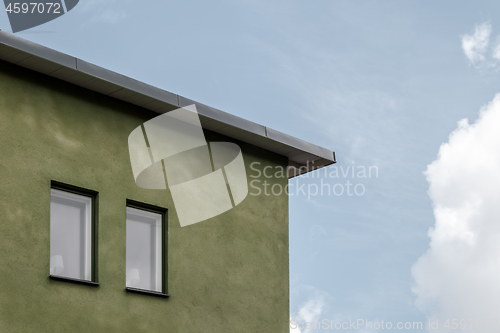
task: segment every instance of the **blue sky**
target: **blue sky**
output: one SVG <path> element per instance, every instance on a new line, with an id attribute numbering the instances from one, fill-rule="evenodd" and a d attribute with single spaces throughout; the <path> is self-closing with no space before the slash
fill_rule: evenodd
<path id="1" fill-rule="evenodd" d="M 500 90 L 500 77 L 494 51 L 500 31 L 500 3 L 493 1 L 458 2 L 454 1 L 273 1 L 255 0 L 206 2 L 202 1 L 122 1 L 86 0 L 61 18 L 16 35 L 115 71 L 336 151 L 339 169 L 377 167 L 379 175 L 369 178 L 347 177 L 302 177 L 296 181 L 306 186 L 323 182 L 330 184 L 361 184 L 365 190 L 363 195 L 297 195 L 290 197 L 290 261 L 291 315 L 299 320 L 308 319 L 390 321 L 426 321 L 443 313 L 454 314 L 443 307 L 450 302 L 439 296 L 436 304 L 419 294 L 427 280 L 416 281 L 411 268 L 430 248 L 429 228 L 437 227 L 433 208 L 440 207 L 440 196 L 428 193 L 433 171 L 452 168 L 438 152 L 464 117 L 472 124 L 478 119 L 480 108 L 488 104 Z M 10 31 L 7 16 L 3 11 L 0 15 L 0 29 Z M 423 174 L 434 160 L 438 165 L 430 174 Z M 490 42 L 482 46 L 480 38 L 487 36 Z M 464 44 L 468 35 L 473 44 Z M 462 126 L 465 134 L 474 132 Z"/>

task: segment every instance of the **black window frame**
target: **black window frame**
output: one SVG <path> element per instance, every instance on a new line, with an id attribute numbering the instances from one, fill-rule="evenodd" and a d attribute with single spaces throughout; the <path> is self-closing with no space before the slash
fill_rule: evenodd
<path id="1" fill-rule="evenodd" d="M 94 286 L 99 286 L 100 284 L 98 278 L 98 222 L 99 212 L 98 214 L 99 206 L 99 192 L 85 188 L 53 180 L 51 180 L 50 189 L 53 189 L 91 198 L 91 266 L 91 281 L 81 279 L 77 279 L 53 275 L 49 274 L 49 278 L 53 280 L 69 282 Z M 50 227 L 50 216 L 49 218 L 49 229 Z M 49 248 L 50 246 L 50 240 L 49 242 Z"/>
<path id="2" fill-rule="evenodd" d="M 163 291 L 159 292 L 143 289 L 128 287 L 124 288 L 128 292 L 145 294 L 162 297 L 170 297 L 168 290 L 168 209 L 163 207 L 158 206 L 130 199 L 126 199 L 126 209 L 128 207 L 153 213 L 161 215 L 161 249 L 162 253 L 161 264 L 162 281 L 161 282 Z"/>

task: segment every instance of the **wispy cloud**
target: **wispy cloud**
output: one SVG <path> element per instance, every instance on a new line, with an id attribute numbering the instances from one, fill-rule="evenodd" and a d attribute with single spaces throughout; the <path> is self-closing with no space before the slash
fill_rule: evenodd
<path id="1" fill-rule="evenodd" d="M 470 64 L 477 68 L 498 69 L 500 62 L 500 36 L 496 37 L 495 41 L 491 41 L 491 37 L 493 28 L 490 22 L 485 22 L 475 26 L 473 33 L 461 36 L 462 49 L 467 59 L 469 60 Z"/>
<path id="2" fill-rule="evenodd" d="M 430 248 L 412 268 L 412 274 L 415 282 L 413 290 L 417 295 L 417 305 L 433 319 L 437 319 L 444 324 L 448 318 L 461 318 L 466 320 L 467 324 L 463 332 L 476 331 L 476 326 L 469 319 L 479 320 L 477 327 L 482 326 L 482 332 L 497 332 L 496 328 L 485 320 L 496 320 L 500 311 L 500 207 L 498 203 L 500 196 L 500 117 L 500 93 L 490 103 L 481 109 L 480 118 L 471 125 L 467 119 L 459 121 L 457 129 L 449 136 L 449 141 L 440 147 L 438 158 L 427 167 L 426 175 L 430 186 L 429 193 L 434 206 L 435 226 L 429 232 Z M 442 332 L 448 331 L 440 325 Z"/>
<path id="3" fill-rule="evenodd" d="M 492 53 L 492 57 L 497 60 L 500 60 L 500 35 L 496 40 L 496 45 L 493 49 Z"/>
<path id="4" fill-rule="evenodd" d="M 316 224 L 314 224 L 311 228 L 310 236 L 309 239 L 312 240 L 316 240 L 322 238 L 323 236 L 327 236 L 327 233 L 323 226 Z"/>
<path id="5" fill-rule="evenodd" d="M 102 12 L 93 16 L 92 21 L 97 21 L 114 24 L 121 20 L 126 18 L 128 16 L 127 15 L 124 11 L 112 10 L 109 9 Z"/>
<path id="6" fill-rule="evenodd" d="M 311 299 L 303 305 L 295 316 L 291 318 L 290 333 L 300 333 L 311 332 L 312 329 L 314 329 L 314 323 L 319 323 L 322 312 L 325 305 L 324 301 L 320 299 Z M 306 323 L 306 325 L 300 325 L 300 323 Z M 311 324 L 307 325 L 307 323 L 313 323 Z M 312 328 L 308 328 L 309 325 Z M 300 330 L 302 326 L 303 330 Z"/>
<path id="7" fill-rule="evenodd" d="M 395 142 L 389 140 L 393 133 L 399 131 L 400 127 L 397 123 L 399 119 L 397 114 L 399 106 L 396 98 L 387 92 L 376 88 L 348 88 L 344 87 L 331 78 L 346 75 L 345 70 L 336 65 L 335 55 L 303 39 L 283 33 L 289 47 L 293 48 L 299 56 L 294 57 L 278 47 L 258 41 L 253 41 L 255 48 L 265 52 L 275 58 L 278 66 L 272 77 L 279 83 L 295 92 L 303 102 L 304 107 L 297 105 L 295 112 L 309 124 L 308 128 L 314 128 L 314 138 L 303 138 L 317 143 L 326 147 L 337 149 L 341 146 L 348 148 L 344 151 L 343 160 L 349 162 L 370 156 L 372 165 L 388 164 L 395 150 L 384 149 Z M 385 132 L 380 131 L 385 128 Z"/>
<path id="8" fill-rule="evenodd" d="M 485 22 L 476 26 L 473 33 L 469 35 L 463 35 L 461 39 L 462 44 L 462 48 L 466 56 L 473 65 L 477 65 L 481 62 L 485 61 L 485 55 L 489 43 L 492 27 L 489 22 Z"/>
<path id="9" fill-rule="evenodd" d="M 308 285 L 299 284 L 292 287 L 291 292 L 292 297 L 296 299 L 292 304 L 292 309 L 290 317 L 290 333 L 317 333 L 331 331 L 345 330 L 346 325 L 351 326 L 354 321 L 357 332 L 364 333 L 371 333 L 378 330 L 368 327 L 363 318 L 363 324 L 358 324 L 358 319 L 367 317 L 363 315 L 352 313 L 348 315 L 337 312 L 338 305 L 330 294 L 324 290 Z M 367 321 L 374 322 L 381 322 L 382 319 L 372 318 Z M 359 295 L 365 301 L 365 295 Z M 298 305 L 293 306 L 294 303 Z"/>
<path id="10" fill-rule="evenodd" d="M 128 16 L 125 10 L 124 11 L 125 6 L 128 1 L 104 0 L 89 0 L 82 3 L 81 11 L 89 18 L 82 26 L 85 26 L 91 23 L 100 22 L 110 24 L 115 24 L 122 20 L 127 18 Z"/>
<path id="11" fill-rule="evenodd" d="M 291 313 L 290 320 L 290 333 L 299 333 L 314 332 L 314 323 L 320 323 L 324 314 L 327 304 L 328 299 L 332 298 L 325 292 L 313 287 L 301 285 L 293 290 L 292 293 L 305 294 L 309 296 L 300 304 L 298 311 Z M 316 328 L 318 328 L 319 324 L 316 324 Z"/>

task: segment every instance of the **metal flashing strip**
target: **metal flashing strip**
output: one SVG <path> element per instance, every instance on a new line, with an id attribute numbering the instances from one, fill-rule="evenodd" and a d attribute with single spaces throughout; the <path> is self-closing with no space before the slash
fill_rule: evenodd
<path id="1" fill-rule="evenodd" d="M 59 79 L 138 106 L 161 114 L 185 106 L 195 104 L 198 111 L 203 128 L 253 145 L 287 157 L 289 161 L 289 178 L 332 164 L 336 162 L 334 152 L 291 136 L 203 104 L 161 89 L 90 63 L 32 42 L 6 32 L 0 31 L 0 59 Z"/>

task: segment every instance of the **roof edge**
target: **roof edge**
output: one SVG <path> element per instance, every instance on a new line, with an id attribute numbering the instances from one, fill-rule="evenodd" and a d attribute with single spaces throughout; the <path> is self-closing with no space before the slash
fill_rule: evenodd
<path id="1" fill-rule="evenodd" d="M 289 170 L 293 171 L 289 178 L 306 173 L 331 164 L 336 163 L 335 152 L 297 138 L 206 105 L 137 80 L 52 49 L 0 30 L 0 59 L 77 85 L 126 102 L 160 113 L 164 113 L 180 107 L 195 104 L 201 117 L 202 127 L 213 131 L 288 157 L 289 161 Z"/>

